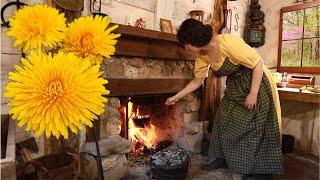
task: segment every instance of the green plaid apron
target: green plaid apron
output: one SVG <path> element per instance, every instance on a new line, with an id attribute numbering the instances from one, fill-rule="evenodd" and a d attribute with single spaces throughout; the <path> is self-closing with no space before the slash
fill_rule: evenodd
<path id="1" fill-rule="evenodd" d="M 244 106 L 244 102 L 250 90 L 252 77 L 252 70 L 241 65 L 234 65 L 229 60 L 225 60 L 219 71 L 214 72 L 218 75 L 223 76 L 227 76 L 225 95 L 222 99 L 214 119 L 212 140 L 211 145 L 209 150 L 209 154 L 214 157 L 224 158 L 227 162 L 230 169 L 235 172 L 245 174 L 253 174 L 257 173 L 262 174 L 270 173 L 279 174 L 283 174 L 283 163 L 280 140 L 280 136 L 276 111 L 273 102 L 271 86 L 265 74 L 263 77 L 259 91 L 257 103 L 255 110 L 250 111 Z"/>

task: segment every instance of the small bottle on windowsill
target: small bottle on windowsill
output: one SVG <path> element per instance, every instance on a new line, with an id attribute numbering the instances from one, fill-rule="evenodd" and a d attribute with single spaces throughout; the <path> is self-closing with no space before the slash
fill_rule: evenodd
<path id="1" fill-rule="evenodd" d="M 282 82 L 277 83 L 278 86 L 282 88 L 286 88 L 288 80 L 287 78 L 287 74 L 285 71 L 283 74 L 282 72 L 281 81 Z"/>
<path id="2" fill-rule="evenodd" d="M 287 75 L 287 73 L 285 71 L 282 75 L 281 82 L 288 82 Z"/>

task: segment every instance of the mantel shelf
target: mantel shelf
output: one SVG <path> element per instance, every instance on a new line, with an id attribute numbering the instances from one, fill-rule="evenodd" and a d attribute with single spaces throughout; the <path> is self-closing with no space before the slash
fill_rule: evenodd
<path id="1" fill-rule="evenodd" d="M 122 56 L 136 57 L 155 58 L 163 59 L 182 60 L 192 61 L 195 60 L 195 56 L 191 54 L 186 52 L 183 48 L 180 47 L 175 35 L 173 34 L 151 30 L 143 29 L 125 25 L 120 25 L 119 23 L 119 28 L 114 31 L 117 33 L 121 33 L 121 37 L 119 38 L 116 46 L 116 50 L 115 55 Z"/>

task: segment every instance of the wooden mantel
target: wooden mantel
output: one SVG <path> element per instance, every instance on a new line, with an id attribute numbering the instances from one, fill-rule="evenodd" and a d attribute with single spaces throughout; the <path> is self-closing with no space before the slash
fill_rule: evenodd
<path id="1" fill-rule="evenodd" d="M 191 54 L 186 52 L 183 48 L 179 47 L 179 44 L 176 38 L 176 35 L 157 31 L 138 28 L 132 26 L 122 25 L 118 24 L 119 28 L 115 30 L 115 33 L 121 33 L 121 37 L 118 39 L 118 43 L 116 45 L 116 50 L 115 55 L 122 56 L 152 58 L 166 59 L 179 60 L 195 60 L 195 56 Z"/>

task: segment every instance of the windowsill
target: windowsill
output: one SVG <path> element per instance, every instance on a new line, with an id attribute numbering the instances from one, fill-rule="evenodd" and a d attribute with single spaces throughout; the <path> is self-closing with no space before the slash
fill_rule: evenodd
<path id="1" fill-rule="evenodd" d="M 320 67 L 278 67 L 277 71 L 283 73 L 283 72 L 292 73 L 310 74 L 319 74 L 320 72 Z"/>

